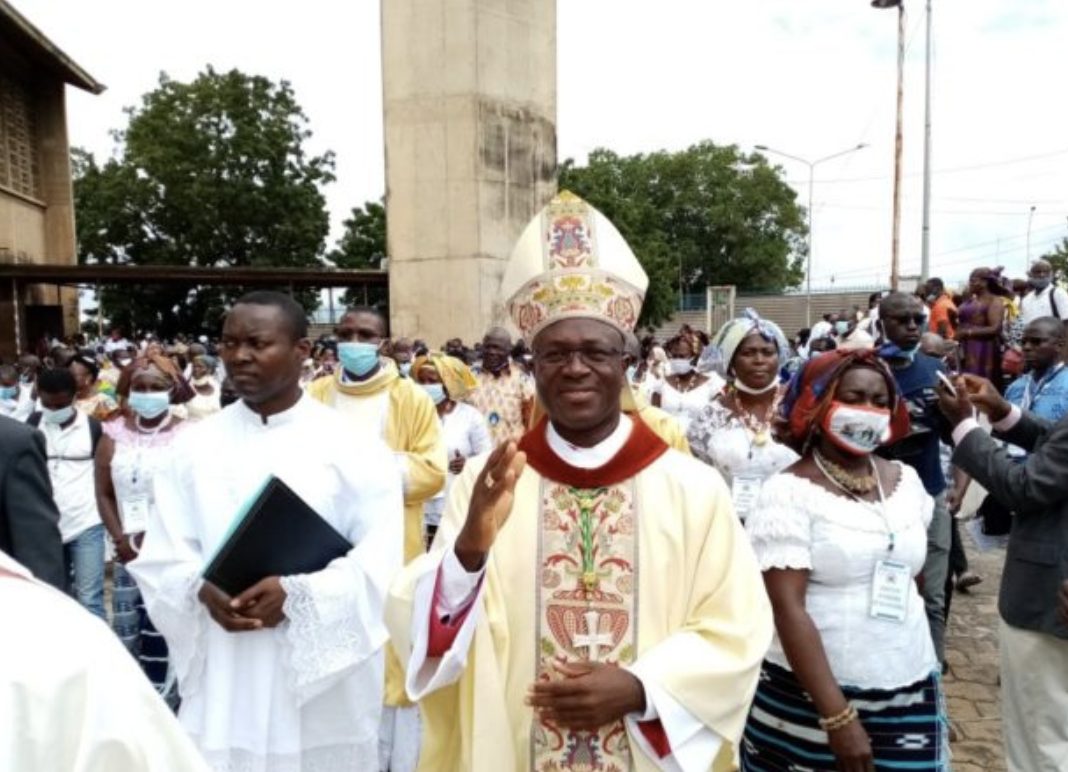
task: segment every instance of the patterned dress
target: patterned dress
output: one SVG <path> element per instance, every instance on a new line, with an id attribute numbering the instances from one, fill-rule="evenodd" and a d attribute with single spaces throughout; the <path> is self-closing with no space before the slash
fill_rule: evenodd
<path id="1" fill-rule="evenodd" d="M 517 367 L 508 367 L 498 375 L 485 371 L 475 373 L 480 385 L 467 399 L 486 419 L 494 446 L 511 441 L 518 441 L 527 430 L 523 414 L 524 404 L 532 405 L 535 391 L 532 379 Z"/>
<path id="2" fill-rule="evenodd" d="M 1001 377 L 1001 352 L 1000 337 L 988 338 L 976 338 L 968 337 L 961 341 L 962 371 L 986 378 L 995 384 L 999 384 Z M 960 307 L 958 334 L 969 329 L 989 326 L 990 304 L 973 298 Z"/>

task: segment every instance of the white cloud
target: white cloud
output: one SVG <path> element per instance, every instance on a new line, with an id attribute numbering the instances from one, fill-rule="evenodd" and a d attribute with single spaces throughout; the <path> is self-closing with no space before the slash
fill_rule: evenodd
<path id="1" fill-rule="evenodd" d="M 814 283 L 884 282 L 889 272 L 896 24 L 894 12 L 873 10 L 867 0 L 765 0 L 727 3 L 720 0 L 558 0 L 558 124 L 560 157 L 581 157 L 599 145 L 625 153 L 681 148 L 705 138 L 749 147 L 763 143 L 800 156 L 820 157 L 865 141 L 871 148 L 818 169 Z M 339 180 L 327 190 L 335 230 L 352 206 L 380 196 L 383 188 L 378 2 L 207 0 L 18 0 L 19 9 L 110 89 L 99 98 L 70 91 L 71 141 L 103 154 L 112 148 L 108 130 L 124 125 L 122 110 L 155 85 L 159 70 L 186 79 L 209 63 L 290 80 L 313 125 L 315 148 L 336 150 Z M 1068 68 L 1068 5 L 1059 0 L 935 0 L 934 213 L 932 217 L 932 272 L 961 279 L 973 265 L 1002 263 L 1019 275 L 1025 265 L 1028 210 L 1035 203 L 1033 254 L 1068 235 L 1068 142 L 1063 131 L 1068 111 L 1057 87 Z M 902 270 L 907 274 L 919 268 L 923 107 L 923 14 L 920 0 L 906 0 L 909 9 Z M 789 179 L 806 195 L 804 167 L 784 161 Z"/>

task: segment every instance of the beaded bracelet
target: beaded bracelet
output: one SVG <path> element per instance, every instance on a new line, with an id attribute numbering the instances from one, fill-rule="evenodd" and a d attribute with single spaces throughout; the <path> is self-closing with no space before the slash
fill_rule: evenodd
<path id="1" fill-rule="evenodd" d="M 819 720 L 819 724 L 824 731 L 829 732 L 841 729 L 858 719 L 858 714 L 854 704 L 849 704 L 846 709 L 835 715 L 826 718 L 822 717 Z"/>

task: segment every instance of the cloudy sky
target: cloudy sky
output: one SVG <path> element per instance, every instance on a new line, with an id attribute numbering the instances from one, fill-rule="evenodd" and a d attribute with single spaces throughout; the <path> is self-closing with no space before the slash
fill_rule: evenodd
<path id="1" fill-rule="evenodd" d="M 558 0 L 558 132 L 560 157 L 582 158 L 595 147 L 626 153 L 682 148 L 705 138 L 749 148 L 760 143 L 813 160 L 865 142 L 868 149 L 816 167 L 813 285 L 859 286 L 885 281 L 889 275 L 895 80 L 896 13 L 872 9 L 866 0 Z M 291 80 L 315 133 L 312 149 L 336 151 L 338 180 L 326 190 L 336 238 L 348 209 L 383 193 L 379 0 L 16 0 L 13 4 L 109 89 L 101 97 L 70 91 L 69 118 L 72 142 L 103 156 L 115 150 L 108 130 L 125 126 L 124 109 L 157 83 L 159 71 L 187 80 L 208 64 Z M 972 266 L 1000 264 L 1021 275 L 1026 265 L 1028 220 L 1033 205 L 1032 256 L 1068 236 L 1068 108 L 1061 92 L 1068 65 L 1068 4 L 1062 0 L 935 0 L 932 273 L 962 279 Z M 924 18 L 921 0 L 908 0 L 902 273 L 919 272 L 921 238 Z M 784 159 L 787 177 L 807 199 L 807 167 Z"/>

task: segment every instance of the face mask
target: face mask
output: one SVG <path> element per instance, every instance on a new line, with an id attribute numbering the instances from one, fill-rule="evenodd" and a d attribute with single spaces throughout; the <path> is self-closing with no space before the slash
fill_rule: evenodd
<path id="1" fill-rule="evenodd" d="M 1029 284 L 1035 289 L 1041 291 L 1048 287 L 1051 283 L 1051 278 L 1029 278 Z"/>
<path id="2" fill-rule="evenodd" d="M 637 367 L 636 365 L 632 365 L 627 368 L 626 377 L 628 382 L 633 382 L 635 378 Z"/>
<path id="3" fill-rule="evenodd" d="M 671 358 L 668 363 L 671 374 L 676 375 L 684 375 L 690 373 L 693 369 L 693 364 L 691 359 L 685 358 Z"/>
<path id="4" fill-rule="evenodd" d="M 33 381 L 33 377 L 30 375 L 21 375 L 20 378 L 20 382 L 24 385 L 32 385 Z"/>
<path id="5" fill-rule="evenodd" d="M 844 335 L 848 330 L 850 324 L 846 321 L 839 321 L 835 323 L 835 328 L 836 332 L 840 335 Z"/>
<path id="6" fill-rule="evenodd" d="M 129 359 L 116 359 L 115 364 L 118 369 L 124 369 L 130 364 L 131 360 Z"/>
<path id="7" fill-rule="evenodd" d="M 423 388 L 431 398 L 436 406 L 441 404 L 447 397 L 444 385 L 440 383 L 430 383 L 428 384 L 421 384 Z"/>
<path id="8" fill-rule="evenodd" d="M 46 423 L 54 425 L 62 425 L 71 419 L 74 415 L 75 410 L 72 404 L 63 408 L 53 410 L 46 408 L 42 408 L 42 420 Z"/>
<path id="9" fill-rule="evenodd" d="M 131 392 L 128 401 L 129 407 L 140 417 L 146 419 L 153 419 L 158 417 L 168 410 L 170 405 L 170 391 L 153 391 L 151 392 Z"/>
<path id="10" fill-rule="evenodd" d="M 206 386 L 211 384 L 213 380 L 211 376 L 209 375 L 193 379 L 193 384 L 196 386 Z"/>
<path id="11" fill-rule="evenodd" d="M 834 400 L 825 415 L 821 426 L 831 441 L 843 451 L 856 455 L 866 455 L 871 453 L 888 438 L 890 421 L 890 411 L 886 409 L 848 405 Z"/>
<path id="12" fill-rule="evenodd" d="M 399 373 L 404 377 L 409 377 L 412 365 L 410 362 L 403 362 L 398 365 Z"/>
<path id="13" fill-rule="evenodd" d="M 0 400 L 14 400 L 18 395 L 18 386 L 12 386 L 8 387 L 0 387 Z"/>
<path id="14" fill-rule="evenodd" d="M 889 359 L 904 359 L 910 362 L 914 361 L 919 350 L 919 342 L 908 348 L 903 348 L 893 343 L 886 343 L 879 347 L 878 353 L 881 357 Z"/>
<path id="15" fill-rule="evenodd" d="M 358 377 L 365 376 L 374 369 L 378 362 L 378 344 L 362 342 L 340 342 L 338 346 L 338 356 L 344 369 Z"/>

